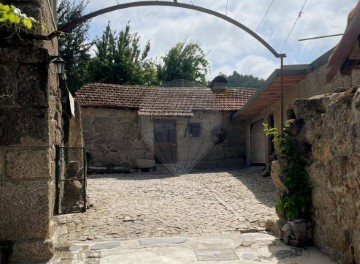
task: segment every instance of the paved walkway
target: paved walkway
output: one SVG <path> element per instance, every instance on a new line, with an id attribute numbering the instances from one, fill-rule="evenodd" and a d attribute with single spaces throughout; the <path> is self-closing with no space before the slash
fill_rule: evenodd
<path id="1" fill-rule="evenodd" d="M 254 264 L 258 263 L 267 264 L 335 264 L 328 258 L 313 248 L 300 249 L 287 246 L 273 236 L 261 232 L 256 233 L 251 233 L 220 235 L 211 235 L 196 237 L 145 238 L 141 239 L 101 242 L 96 243 L 92 242 L 79 242 L 66 247 L 58 248 L 58 255 L 62 255 L 54 260 L 53 263 L 72 264 L 78 264 L 82 263 L 93 264 L 186 264 L 194 263 L 205 264 L 219 263 L 228 264 Z"/>
<path id="2" fill-rule="evenodd" d="M 88 193 L 94 206 L 85 213 L 66 215 L 57 218 L 61 226 L 58 230 L 59 238 L 55 263 L 195 263 L 199 261 L 228 261 L 225 263 L 322 263 L 320 262 L 287 262 L 295 257 L 308 259 L 311 255 L 324 257 L 315 250 L 305 251 L 291 248 L 264 232 L 267 219 L 277 219 L 274 209 L 275 191 L 270 178 L 261 176 L 261 169 L 256 167 L 237 171 L 193 174 L 177 176 L 157 175 L 150 173 L 102 175 L 90 175 L 88 182 Z"/>

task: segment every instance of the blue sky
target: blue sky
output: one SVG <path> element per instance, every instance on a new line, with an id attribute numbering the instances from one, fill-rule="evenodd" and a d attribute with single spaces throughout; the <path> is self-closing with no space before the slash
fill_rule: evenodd
<path id="1" fill-rule="evenodd" d="M 227 75 L 231 74 L 234 70 L 243 74 L 252 74 L 266 79 L 274 69 L 279 67 L 279 61 L 265 48 L 250 35 L 231 24 L 218 18 L 192 10 L 170 7 L 138 7 L 113 12 L 92 19 L 89 35 L 89 40 L 100 36 L 109 20 L 112 28 L 120 32 L 130 20 L 131 30 L 140 34 L 143 45 L 150 39 L 151 45 L 150 57 L 159 58 L 178 42 L 186 40 L 193 40 L 198 41 L 205 52 L 210 63 L 211 71 L 206 77 L 210 80 L 221 72 Z M 288 54 L 284 64 L 304 64 L 309 63 L 337 44 L 341 37 L 337 37 L 301 42 L 297 39 L 330 34 L 343 33 L 346 26 L 347 14 L 356 4 L 357 0 L 253 0 L 249 1 L 241 0 L 178 0 L 178 2 L 197 5 L 225 14 L 255 31 L 272 2 L 271 8 L 257 32 L 263 39 L 273 46 L 276 51 L 280 52 L 289 33 L 299 15 L 300 10 L 305 3 L 301 16 L 298 20 L 282 52 Z M 125 0 L 90 0 L 86 13 L 106 7 L 129 2 Z"/>

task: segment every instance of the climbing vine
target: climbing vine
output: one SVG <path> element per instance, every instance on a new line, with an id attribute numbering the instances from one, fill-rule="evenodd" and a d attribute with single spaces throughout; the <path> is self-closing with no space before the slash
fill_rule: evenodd
<path id="1" fill-rule="evenodd" d="M 1 4 L 0 2 L 0 27 L 8 27 L 14 29 L 15 32 L 24 31 L 29 31 L 34 30 L 39 27 L 43 28 L 44 30 L 44 26 L 42 25 L 32 17 L 28 17 L 26 14 L 22 13 L 20 9 L 15 7 L 14 5 L 9 5 Z"/>
<path id="2" fill-rule="evenodd" d="M 311 194 L 312 190 L 310 185 L 308 172 L 307 169 L 309 165 L 309 161 L 305 155 L 300 149 L 295 138 L 291 133 L 291 125 L 288 121 L 280 134 L 277 128 L 272 128 L 267 124 L 263 124 L 266 136 L 272 136 L 274 142 L 278 144 L 280 148 L 280 159 L 283 159 L 285 164 L 284 168 L 282 172 L 285 177 L 284 184 L 287 190 L 281 191 L 280 198 L 277 202 L 276 207 L 277 211 L 287 219 L 303 218 L 308 219 L 310 215 L 311 207 L 312 209 Z"/>

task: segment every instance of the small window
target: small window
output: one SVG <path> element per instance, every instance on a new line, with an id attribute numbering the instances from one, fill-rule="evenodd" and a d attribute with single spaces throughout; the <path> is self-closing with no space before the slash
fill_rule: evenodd
<path id="1" fill-rule="evenodd" d="M 200 122 L 191 122 L 193 123 L 189 123 L 188 128 L 188 136 L 191 137 L 201 137 L 202 133 L 202 129 L 201 124 Z"/>

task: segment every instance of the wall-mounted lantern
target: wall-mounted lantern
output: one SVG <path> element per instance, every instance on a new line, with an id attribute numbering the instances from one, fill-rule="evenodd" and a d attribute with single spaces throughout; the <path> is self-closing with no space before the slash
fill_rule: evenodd
<path id="1" fill-rule="evenodd" d="M 57 73 L 60 75 L 64 74 L 65 70 L 65 61 L 59 56 L 57 57 L 51 62 L 55 64 L 57 69 Z"/>
<path id="2" fill-rule="evenodd" d="M 64 79 L 66 78 L 65 71 L 65 61 L 59 56 L 50 56 L 50 63 L 54 63 L 56 67 L 57 73 L 59 75 Z"/>

